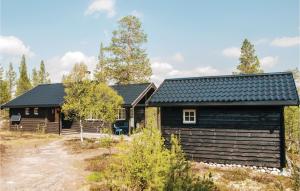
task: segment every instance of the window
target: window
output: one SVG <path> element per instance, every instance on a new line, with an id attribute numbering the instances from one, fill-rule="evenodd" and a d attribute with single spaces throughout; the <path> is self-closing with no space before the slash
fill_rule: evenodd
<path id="1" fill-rule="evenodd" d="M 117 120 L 125 120 L 126 118 L 126 112 L 125 108 L 120 108 L 119 110 L 118 108 L 118 113 Z"/>
<path id="2" fill-rule="evenodd" d="M 186 124 L 195 124 L 196 122 L 196 110 L 194 109 L 184 109 L 183 112 L 183 123 Z"/>
<path id="3" fill-rule="evenodd" d="M 29 108 L 25 108 L 25 115 L 30 115 L 30 111 Z"/>
<path id="4" fill-rule="evenodd" d="M 34 108 L 34 115 L 38 115 L 38 108 Z"/>

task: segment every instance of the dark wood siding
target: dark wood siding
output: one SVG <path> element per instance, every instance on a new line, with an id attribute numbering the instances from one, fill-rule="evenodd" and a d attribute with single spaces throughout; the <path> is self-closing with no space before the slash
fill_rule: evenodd
<path id="1" fill-rule="evenodd" d="M 232 163 L 246 165 L 266 166 L 279 168 L 283 166 L 282 147 L 284 138 L 281 133 L 282 129 L 282 107 L 195 107 L 196 111 L 196 124 L 183 124 L 182 120 L 183 116 L 182 109 L 192 109 L 191 107 L 187 108 L 183 107 L 161 107 L 161 117 L 162 133 L 166 140 L 167 146 L 171 134 L 176 134 L 180 136 L 182 147 L 188 157 L 200 161 L 223 163 Z"/>
<path id="2" fill-rule="evenodd" d="M 145 123 L 145 107 L 143 106 L 138 106 L 134 108 L 134 117 L 135 127 L 137 123 L 141 124 L 141 125 Z"/>
<path id="3" fill-rule="evenodd" d="M 25 108 L 10 108 L 10 116 L 12 115 L 16 115 L 20 114 L 22 118 L 36 118 L 43 119 L 48 118 L 46 119 L 52 122 L 53 122 L 55 118 L 55 108 L 51 108 L 45 107 L 38 108 L 38 115 L 34 115 L 34 108 L 30 107 L 29 110 L 29 115 L 25 115 Z"/>
<path id="4" fill-rule="evenodd" d="M 37 127 L 44 126 L 45 128 L 45 132 L 48 133 L 59 133 L 59 125 L 60 125 L 58 121 L 55 122 L 55 108 L 48 108 L 46 107 L 38 108 L 38 115 L 34 115 L 34 108 L 30 107 L 32 108 L 29 108 L 29 115 L 25 115 L 25 108 L 10 108 L 9 112 L 9 116 L 21 114 L 21 121 L 18 123 L 13 123 L 15 124 L 10 123 L 10 128 L 13 130 L 18 129 L 24 131 L 37 131 Z"/>

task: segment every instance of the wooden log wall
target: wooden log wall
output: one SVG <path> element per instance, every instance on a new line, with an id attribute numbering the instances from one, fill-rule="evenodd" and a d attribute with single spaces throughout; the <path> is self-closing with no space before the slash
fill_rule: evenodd
<path id="1" fill-rule="evenodd" d="M 10 129 L 13 130 L 18 130 L 27 131 L 36 132 L 38 131 L 38 127 L 45 127 L 45 133 L 53 133 L 58 134 L 59 132 L 59 122 L 49 122 L 46 120 L 42 118 L 22 118 L 20 123 L 18 125 L 16 124 L 12 125 L 11 123 L 10 125 Z"/>
<path id="2" fill-rule="evenodd" d="M 162 134 L 166 140 L 166 144 L 169 148 L 169 140 L 172 133 L 180 137 L 182 148 L 188 158 L 196 161 L 213 162 L 225 164 L 236 164 L 258 166 L 274 167 L 278 168 L 282 167 L 282 141 L 284 138 L 281 134 L 281 119 L 280 108 L 248 108 L 227 108 L 226 110 L 223 108 L 196 108 L 197 112 L 197 123 L 193 125 L 182 124 L 182 108 L 173 108 L 173 110 L 169 109 L 162 109 Z M 174 119 L 169 127 L 166 122 L 176 115 L 180 119 Z"/>
<path id="3" fill-rule="evenodd" d="M 84 121 L 83 123 L 83 127 L 84 127 L 83 131 L 87 133 L 96 133 L 98 129 L 96 128 L 99 128 L 101 126 L 101 122 L 97 121 Z M 79 132 L 80 132 L 80 125 L 79 121 L 73 121 L 72 126 L 71 124 L 71 129 L 76 130 Z M 105 124 L 103 128 L 106 128 L 111 127 L 109 124 Z"/>

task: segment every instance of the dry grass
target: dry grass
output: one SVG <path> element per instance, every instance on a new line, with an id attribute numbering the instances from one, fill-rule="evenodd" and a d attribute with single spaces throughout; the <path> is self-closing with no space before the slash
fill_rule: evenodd
<path id="1" fill-rule="evenodd" d="M 81 139 L 75 138 L 73 139 L 65 140 L 64 143 L 65 147 L 66 145 L 67 147 L 71 153 L 76 154 L 85 152 L 89 150 L 92 150 L 102 148 L 106 148 L 108 147 L 106 143 L 100 140 L 103 140 L 101 139 L 92 139 L 84 138 L 84 140 L 82 144 L 80 140 Z M 117 140 L 112 140 L 109 146 L 112 148 L 116 146 L 119 143 L 121 143 Z"/>
<path id="2" fill-rule="evenodd" d="M 89 150 L 99 148 L 99 144 L 97 144 L 95 140 L 91 139 L 84 139 L 84 141 L 82 144 L 79 138 L 78 140 L 76 137 L 76 139 L 72 139 L 64 141 L 64 145 L 68 147 L 72 154 L 73 153 L 81 153 L 87 151 L 85 150 Z"/>
<path id="3" fill-rule="evenodd" d="M 1 149 L 1 151 L 4 151 L 4 153 L 6 149 L 2 149 L 2 148 L 13 147 L 19 147 L 31 145 L 45 142 L 45 143 L 51 140 L 58 139 L 59 137 L 59 135 L 51 134 L 43 134 L 27 132 L 13 131 L 4 130 L 0 130 Z M 26 145 L 23 144 L 26 143 Z"/>

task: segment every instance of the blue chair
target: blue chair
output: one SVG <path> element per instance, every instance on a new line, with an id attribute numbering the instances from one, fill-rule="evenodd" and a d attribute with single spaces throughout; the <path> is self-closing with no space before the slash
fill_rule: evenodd
<path id="1" fill-rule="evenodd" d="M 123 130 L 117 126 L 116 125 L 115 123 L 113 127 L 114 129 L 114 131 L 116 135 L 121 135 Z"/>

